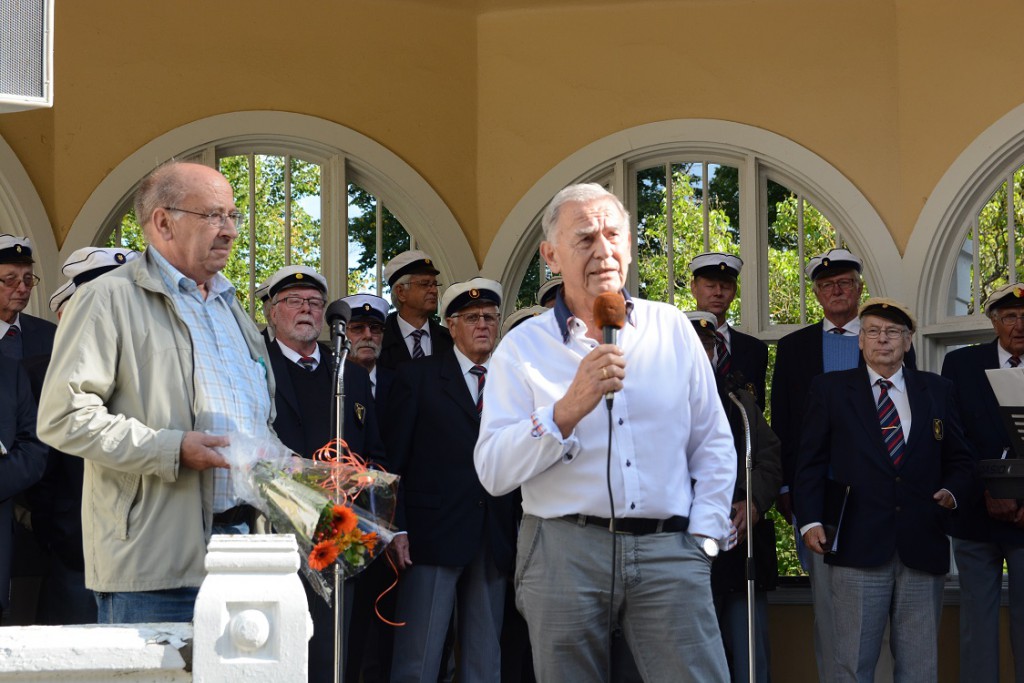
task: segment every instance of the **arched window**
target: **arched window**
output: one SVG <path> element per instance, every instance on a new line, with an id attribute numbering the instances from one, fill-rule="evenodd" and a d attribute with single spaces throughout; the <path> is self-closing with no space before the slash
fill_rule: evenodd
<path id="1" fill-rule="evenodd" d="M 625 132 L 627 139 L 620 141 L 617 134 L 587 147 L 549 173 L 513 211 L 505 225 L 513 225 L 528 212 L 531 226 L 511 250 L 512 261 L 503 268 L 506 283 L 516 284 L 517 306 L 529 304 L 546 272 L 535 251 L 542 237 L 539 222 L 545 203 L 565 184 L 587 181 L 599 182 L 619 196 L 631 213 L 636 234 L 629 288 L 645 298 L 671 302 L 683 309 L 693 308 L 687 265 L 696 254 L 710 250 L 736 254 L 744 260 L 740 292 L 729 313 L 735 325 L 770 342 L 801 325 L 820 319 L 822 312 L 803 273 L 808 258 L 838 245 L 850 249 L 866 260 L 865 278 L 870 291 L 887 291 L 882 273 L 899 273 L 885 265 L 899 259 L 888 231 L 860 193 L 830 165 L 794 143 L 764 130 L 718 121 L 677 121 L 652 124 Z M 501 265 L 490 253 L 483 269 L 492 276 Z M 593 165 L 570 177 L 571 160 Z M 592 163 L 604 149 L 609 154 L 602 162 Z M 501 232 L 492 249 L 502 247 Z M 635 144 L 649 137 L 649 145 Z M 522 267 L 511 273 L 518 259 Z"/>
<path id="2" fill-rule="evenodd" d="M 331 299 L 361 290 L 388 294 L 381 272 L 385 262 L 403 249 L 422 248 L 430 253 L 448 282 L 475 276 L 478 269 L 462 230 L 440 198 L 412 168 L 378 143 L 342 126 L 308 116 L 278 112 L 241 112 L 212 117 L 181 127 L 149 143 L 119 165 L 92 194 L 73 225 L 61 253 L 89 244 L 121 244 L 143 246 L 131 204 L 137 182 L 152 169 L 153 159 L 179 158 L 216 167 L 230 179 L 238 206 L 247 215 L 225 273 L 237 287 L 241 303 L 259 321 L 262 315 L 252 293 L 256 285 L 284 264 L 301 263 L 318 268 L 327 277 Z"/>

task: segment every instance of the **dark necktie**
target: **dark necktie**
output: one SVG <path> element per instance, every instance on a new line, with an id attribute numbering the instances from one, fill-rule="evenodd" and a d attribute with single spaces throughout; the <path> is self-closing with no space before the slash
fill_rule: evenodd
<path id="1" fill-rule="evenodd" d="M 4 337 L 16 337 L 19 332 L 19 328 L 12 325 L 8 329 Z"/>
<path id="2" fill-rule="evenodd" d="M 479 365 L 475 365 L 468 371 L 477 377 L 477 399 L 476 404 L 478 413 L 482 413 L 483 403 L 483 393 L 485 382 L 485 375 L 487 371 L 485 367 Z"/>
<path id="3" fill-rule="evenodd" d="M 314 370 L 316 366 L 316 362 L 314 358 L 309 356 L 303 356 L 299 358 L 298 364 L 306 370 L 310 372 Z"/>
<path id="4" fill-rule="evenodd" d="M 421 340 L 423 336 L 427 334 L 427 332 L 423 330 L 415 330 L 410 334 L 413 338 L 413 344 L 412 357 L 413 359 L 422 358 L 426 355 L 421 345 Z"/>
<path id="5" fill-rule="evenodd" d="M 1012 355 L 1008 360 L 1009 367 L 1014 368 L 1019 366 L 1021 362 L 1020 356 Z"/>
<path id="6" fill-rule="evenodd" d="M 844 328 L 840 327 L 835 327 L 828 331 L 833 334 L 840 335 L 845 335 L 846 331 Z"/>
<path id="7" fill-rule="evenodd" d="M 716 370 L 720 376 L 728 376 L 731 371 L 731 355 L 726 345 L 724 337 L 721 333 L 716 331 L 715 333 L 717 358 L 716 363 Z"/>
<path id="8" fill-rule="evenodd" d="M 877 383 L 880 388 L 880 393 L 877 406 L 878 416 L 883 436 L 883 440 L 889 453 L 892 464 L 897 467 L 901 465 L 905 450 L 905 441 L 899 416 L 895 406 L 888 392 L 889 388 L 893 386 L 892 382 L 880 378 Z"/>

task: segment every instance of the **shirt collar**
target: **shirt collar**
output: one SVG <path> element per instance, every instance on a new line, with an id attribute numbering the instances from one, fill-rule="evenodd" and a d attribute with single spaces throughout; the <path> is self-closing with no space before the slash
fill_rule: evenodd
<path id="1" fill-rule="evenodd" d="M 9 328 L 14 327 L 18 328 L 20 333 L 20 313 L 16 313 L 15 317 L 12 323 L 7 323 L 1 320 L 0 321 L 0 338 L 3 338 L 6 334 Z"/>
<path id="2" fill-rule="evenodd" d="M 997 348 L 998 360 L 999 364 L 998 365 L 999 368 L 1006 368 L 1008 360 L 1012 357 L 1012 354 L 1003 348 L 1001 344 L 997 340 L 996 344 Z"/>
<path id="3" fill-rule="evenodd" d="M 562 336 L 563 343 L 568 344 L 571 336 L 571 327 L 575 321 L 575 317 L 569 309 L 564 299 L 564 286 L 558 288 L 556 295 L 556 300 L 554 308 L 554 314 Z M 635 327 L 635 318 L 633 314 L 634 304 L 627 290 L 624 288 L 620 291 L 625 300 L 626 308 L 626 318 L 628 323 Z"/>
<path id="4" fill-rule="evenodd" d="M 463 354 L 458 348 L 453 346 L 453 349 L 463 375 L 469 374 L 469 370 L 476 365 L 480 365 L 485 368 L 489 368 L 490 356 L 483 363 L 475 363 Z"/>
<path id="5" fill-rule="evenodd" d="M 861 324 L 859 318 L 856 317 L 841 327 L 845 330 L 844 336 L 855 336 L 859 335 Z M 825 317 L 822 322 L 823 324 L 823 331 L 827 333 L 832 329 L 839 327 Z"/>
<path id="6" fill-rule="evenodd" d="M 297 364 L 303 356 L 283 343 L 280 339 L 275 339 L 275 343 L 277 343 L 283 355 L 290 361 Z M 312 353 L 309 357 L 313 358 L 315 362 L 315 366 L 321 362 L 321 356 L 319 346 L 319 344 L 316 344 Z"/>
<path id="7" fill-rule="evenodd" d="M 183 274 L 170 263 L 154 246 L 150 245 L 148 249 L 152 252 L 153 259 L 157 266 L 166 285 L 176 293 L 187 293 L 202 298 L 199 292 L 198 283 Z M 218 272 L 205 284 L 209 295 L 229 301 L 235 294 L 235 288 L 223 274 Z"/>
<path id="8" fill-rule="evenodd" d="M 884 378 L 878 373 L 873 370 L 870 366 L 865 366 L 868 372 L 870 383 L 873 387 L 879 379 L 886 379 L 893 384 L 893 388 L 901 392 L 905 392 L 905 381 L 903 367 L 901 366 L 893 376 L 888 378 Z"/>
<path id="9" fill-rule="evenodd" d="M 417 328 L 403 318 L 400 315 L 396 314 L 396 319 L 403 338 L 407 338 L 415 331 L 419 329 L 425 331 L 428 337 L 430 336 L 429 323 L 429 319 L 421 328 Z"/>

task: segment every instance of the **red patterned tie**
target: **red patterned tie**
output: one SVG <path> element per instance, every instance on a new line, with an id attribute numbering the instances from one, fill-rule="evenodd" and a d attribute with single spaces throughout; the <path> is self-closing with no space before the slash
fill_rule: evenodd
<path id="1" fill-rule="evenodd" d="M 880 392 L 877 407 L 878 415 L 884 442 L 887 448 L 892 464 L 897 467 L 901 465 L 905 451 L 905 442 L 901 424 L 897 410 L 888 392 L 889 388 L 893 386 L 892 382 L 880 378 L 877 383 L 880 388 Z"/>
<path id="2" fill-rule="evenodd" d="M 483 391 L 485 383 L 485 376 L 487 371 L 485 367 L 479 365 L 475 365 L 468 371 L 477 377 L 478 391 L 476 404 L 478 412 L 482 414 L 483 402 Z"/>
<path id="3" fill-rule="evenodd" d="M 720 375 L 724 377 L 729 375 L 731 371 L 731 355 L 726 345 L 724 337 L 721 333 L 716 331 L 716 351 L 717 355 L 716 366 L 716 370 Z"/>
<path id="4" fill-rule="evenodd" d="M 16 337 L 19 332 L 19 328 L 13 326 L 9 327 L 4 337 Z"/>

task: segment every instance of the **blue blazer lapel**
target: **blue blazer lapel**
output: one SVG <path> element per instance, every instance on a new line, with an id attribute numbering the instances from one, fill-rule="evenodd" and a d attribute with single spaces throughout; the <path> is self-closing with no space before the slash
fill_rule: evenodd
<path id="1" fill-rule="evenodd" d="M 930 433 L 932 429 L 931 418 L 933 411 L 931 394 L 926 384 L 920 381 L 915 371 L 904 367 L 904 374 L 912 418 L 911 434 L 907 440 L 907 457 L 909 457 L 913 448 L 927 442 L 928 439 L 933 438 Z"/>

